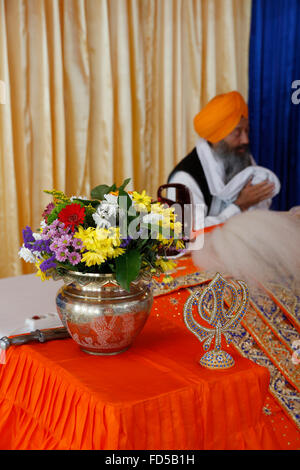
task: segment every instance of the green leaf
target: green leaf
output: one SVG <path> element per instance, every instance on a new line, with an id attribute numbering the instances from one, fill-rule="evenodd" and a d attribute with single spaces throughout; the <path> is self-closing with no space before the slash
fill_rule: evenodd
<path id="1" fill-rule="evenodd" d="M 47 224 L 49 225 L 57 219 L 60 212 L 60 211 L 68 205 L 71 203 L 67 203 L 65 202 L 57 205 L 47 217 Z"/>
<path id="2" fill-rule="evenodd" d="M 138 250 L 131 250 L 116 258 L 116 279 L 120 286 L 129 291 L 130 289 L 130 283 L 135 280 L 138 276 L 140 271 L 141 265 L 141 256 Z"/>
<path id="3" fill-rule="evenodd" d="M 116 190 L 116 186 L 114 183 L 112 186 L 104 185 L 99 185 L 92 189 L 91 192 L 91 197 L 94 199 L 102 200 L 104 199 L 104 195 L 110 193 L 108 192 L 114 191 Z"/>
<path id="4" fill-rule="evenodd" d="M 96 207 L 98 206 L 100 201 L 98 200 L 90 200 L 78 198 L 74 198 L 73 201 L 73 202 L 81 204 L 83 206 L 89 206 Z"/>
<path id="5" fill-rule="evenodd" d="M 120 192 L 120 190 L 124 190 L 125 188 L 129 183 L 131 179 L 132 178 L 127 178 L 129 179 L 125 179 L 121 186 L 117 189 L 119 189 Z"/>
<path id="6" fill-rule="evenodd" d="M 114 184 L 110 186 L 103 184 L 104 185 L 99 185 L 92 189 L 91 192 L 91 197 L 94 199 L 102 200 L 104 199 L 104 195 L 110 193 L 108 192 L 113 192 L 117 190 L 124 192 L 125 187 L 127 186 L 131 179 L 132 178 L 127 178 L 129 179 L 125 179 L 121 186 L 117 188 L 116 184 Z"/>

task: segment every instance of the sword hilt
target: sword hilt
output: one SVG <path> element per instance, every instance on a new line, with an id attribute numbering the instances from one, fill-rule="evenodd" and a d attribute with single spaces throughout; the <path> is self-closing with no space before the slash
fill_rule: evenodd
<path id="1" fill-rule="evenodd" d="M 51 329 L 45 330 L 40 330 L 38 329 L 28 334 L 24 334 L 12 337 L 5 336 L 0 339 L 0 349 L 7 350 L 11 346 L 16 346 L 26 344 L 30 342 L 38 342 L 43 343 L 51 340 L 69 338 L 70 336 L 67 329 L 63 327 Z"/>

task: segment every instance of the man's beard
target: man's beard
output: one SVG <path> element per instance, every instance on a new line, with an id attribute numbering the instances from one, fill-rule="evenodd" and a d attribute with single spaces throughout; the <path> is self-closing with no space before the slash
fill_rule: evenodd
<path id="1" fill-rule="evenodd" d="M 214 153 L 218 159 L 222 161 L 224 168 L 225 179 L 224 183 L 226 184 L 237 174 L 247 167 L 252 165 L 250 150 L 248 145 L 242 145 L 233 149 L 231 149 L 227 143 L 223 140 L 221 140 L 214 149 Z"/>

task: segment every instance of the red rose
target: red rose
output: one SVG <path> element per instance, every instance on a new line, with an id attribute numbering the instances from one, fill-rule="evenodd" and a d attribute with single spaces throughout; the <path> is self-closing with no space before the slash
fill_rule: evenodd
<path id="1" fill-rule="evenodd" d="M 79 204 L 74 203 L 74 204 L 67 205 L 65 208 L 60 211 L 58 215 L 58 219 L 65 224 L 66 227 L 71 226 L 72 231 L 74 231 L 74 227 L 79 225 L 83 223 L 85 216 L 85 209 Z"/>

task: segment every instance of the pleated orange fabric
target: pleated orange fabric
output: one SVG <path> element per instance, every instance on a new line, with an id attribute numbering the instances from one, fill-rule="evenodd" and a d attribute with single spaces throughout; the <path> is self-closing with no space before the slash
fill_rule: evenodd
<path id="1" fill-rule="evenodd" d="M 218 372 L 202 368 L 197 362 L 202 351 L 200 343 L 183 325 L 164 317 L 160 310 L 161 300 L 157 298 L 146 326 L 132 347 L 123 354 L 109 357 L 87 355 L 70 339 L 10 348 L 7 352 L 6 363 L 0 366 L 0 441 L 2 449 L 95 449 L 150 450 L 219 449 L 280 449 L 280 445 L 262 410 L 268 390 L 269 374 L 267 370 L 240 356 L 230 349 L 237 363 L 234 368 Z M 179 291 L 170 295 L 176 300 Z"/>

